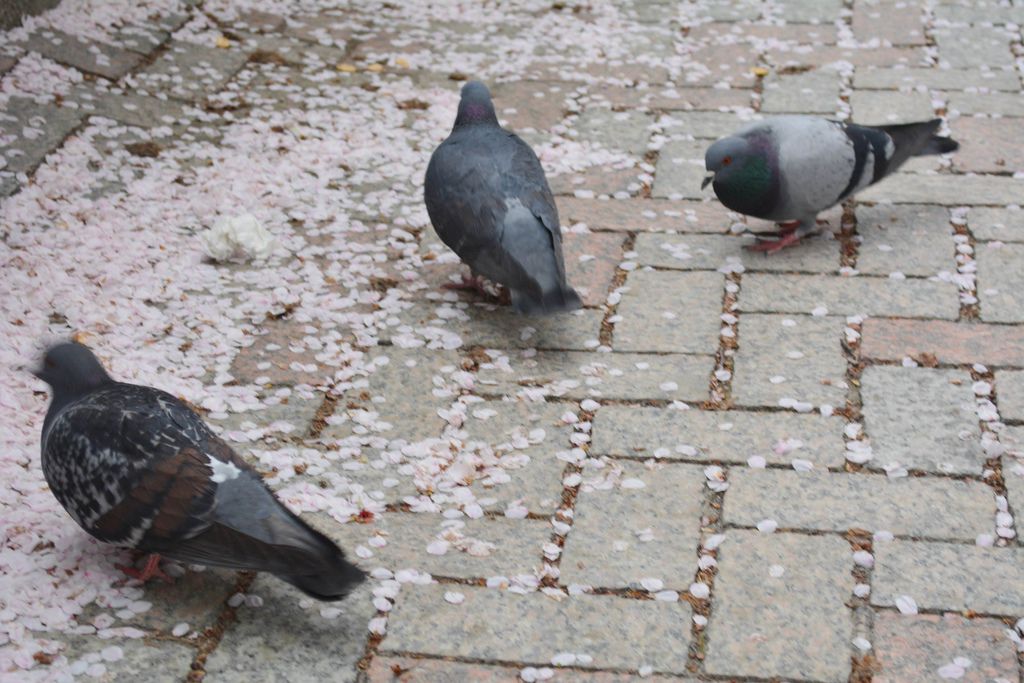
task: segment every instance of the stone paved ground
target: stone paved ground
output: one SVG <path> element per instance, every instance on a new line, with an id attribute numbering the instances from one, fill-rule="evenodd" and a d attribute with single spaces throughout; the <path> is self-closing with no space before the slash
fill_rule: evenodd
<path id="1" fill-rule="evenodd" d="M 370 681 L 657 680 L 1023 681 L 1024 556 L 1015 519 L 1024 504 L 1024 117 L 1022 0 L 746 0 L 465 3 L 172 0 L 126 3 L 65 0 L 61 8 L 0 39 L 0 220 L 4 335 L 3 540 L 0 556 L 0 677 L 13 679 Z M 375 578 L 339 605 L 314 604 L 272 577 L 189 570 L 173 586 L 124 584 L 112 566 L 125 554 L 89 542 L 49 496 L 38 468 L 38 433 L 47 395 L 17 367 L 35 356 L 41 339 L 73 334 L 93 345 L 119 378 L 162 386 L 192 401 L 296 509 L 334 538 Z M 588 305 L 576 314 L 537 321 L 439 288 L 461 269 L 427 225 L 420 184 L 430 150 L 448 133 L 460 83 L 468 74 L 490 81 L 501 117 L 537 148 L 559 199 L 570 276 Z M 760 112 L 813 112 L 881 123 L 943 115 L 963 149 L 951 159 L 923 158 L 829 216 L 826 234 L 769 259 L 743 251 L 745 222 L 699 191 L 704 146 Z M 269 262 L 216 264 L 204 259 L 199 234 L 224 215 L 255 214 L 279 242 Z"/>

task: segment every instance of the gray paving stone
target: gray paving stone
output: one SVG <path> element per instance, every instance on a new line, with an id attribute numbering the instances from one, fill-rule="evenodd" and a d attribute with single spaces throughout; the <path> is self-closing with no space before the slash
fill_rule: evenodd
<path id="1" fill-rule="evenodd" d="M 765 80 L 761 111 L 768 113 L 803 113 L 834 114 L 839 104 L 839 93 L 840 77 L 838 73 L 828 68 L 790 75 L 773 76 Z"/>
<path id="2" fill-rule="evenodd" d="M 57 62 L 70 66 L 85 72 L 98 75 L 113 80 L 119 79 L 137 66 L 142 60 L 141 55 L 93 40 L 87 40 L 53 29 L 43 29 L 31 34 L 24 48 L 38 53 Z"/>
<path id="3" fill-rule="evenodd" d="M 904 595 L 913 598 L 920 609 L 964 611 L 971 610 L 985 614 L 1015 616 L 1024 612 L 1024 548 L 985 548 L 970 544 L 900 541 L 874 544 L 875 563 L 871 597 L 873 605 L 894 606 L 896 598 Z"/>
<path id="4" fill-rule="evenodd" d="M 948 211 L 940 207 L 924 205 L 881 205 L 869 206 L 859 205 L 856 210 L 858 235 L 862 238 L 856 262 L 857 270 L 865 274 L 888 275 L 897 271 L 907 275 L 932 276 L 942 271 L 956 272 L 955 251 Z"/>
<path id="5" fill-rule="evenodd" d="M 800 23 L 830 23 L 835 21 L 839 16 L 842 5 L 841 0 L 783 0 L 776 4 L 780 17 L 787 22 Z"/>
<path id="6" fill-rule="evenodd" d="M 321 434 L 324 440 L 343 438 L 352 434 L 367 433 L 357 418 L 365 411 L 377 413 L 379 421 L 387 422 L 379 433 L 387 438 L 416 441 L 439 436 L 446 422 L 436 413 L 440 409 L 449 407 L 455 395 L 435 396 L 428 389 L 435 386 L 435 377 L 443 378 L 459 366 L 460 360 L 456 353 L 441 351 L 431 351 L 415 348 L 380 347 L 371 353 L 376 369 L 368 378 L 354 378 L 350 387 L 346 387 L 333 415 Z M 410 392 L 408 387 L 419 387 L 422 391 Z"/>
<path id="7" fill-rule="evenodd" d="M 1013 72 L 1009 70 L 949 69 L 905 68 L 869 68 L 855 70 L 853 84 L 855 89 L 880 89 L 913 88 L 922 85 L 931 89 L 963 91 L 983 87 L 990 90 L 1016 92 L 1021 85 Z"/>
<path id="8" fill-rule="evenodd" d="M 715 21 L 728 21 L 751 20 L 757 19 L 761 14 L 761 4 L 753 0 L 740 0 L 731 2 L 727 0 L 709 0 L 699 4 L 697 8 L 699 15 Z"/>
<path id="9" fill-rule="evenodd" d="M 991 243 L 977 246 L 975 254 L 978 265 L 977 287 L 982 319 L 989 322 L 1024 322 L 1024 273 L 1019 266 L 1021 257 L 1024 256 L 1024 245 Z"/>
<path id="10" fill-rule="evenodd" d="M 662 147 L 656 166 L 654 186 L 652 192 L 653 197 L 680 199 L 702 199 L 705 195 L 700 186 L 705 173 L 704 154 L 707 146 L 706 142 L 696 141 L 670 141 Z"/>
<path id="11" fill-rule="evenodd" d="M 966 92 L 953 92 L 949 94 L 947 104 L 950 111 L 957 111 L 963 114 L 1001 114 L 1005 116 L 1024 117 L 1024 101 L 1015 93 L 992 92 L 988 93 Z"/>
<path id="12" fill-rule="evenodd" d="M 710 374 L 714 365 L 713 357 L 677 354 L 667 355 L 616 353 L 541 352 L 532 357 L 521 357 L 512 353 L 508 359 L 508 369 L 494 362 L 481 364 L 475 389 L 481 393 L 512 394 L 527 388 L 545 387 L 549 395 L 580 399 L 667 400 L 698 401 L 707 400 Z M 488 352 L 493 360 L 500 360 L 502 353 Z"/>
<path id="13" fill-rule="evenodd" d="M 627 279 L 628 290 L 623 295 L 617 311 L 622 318 L 614 327 L 613 347 L 617 350 L 676 353 L 699 353 L 714 354 L 718 347 L 722 297 L 724 293 L 724 278 L 716 273 L 687 273 L 639 270 L 630 274 Z"/>
<path id="14" fill-rule="evenodd" d="M 740 121 L 735 114 L 718 111 L 687 111 L 685 112 L 675 112 L 659 118 L 659 124 L 666 135 L 711 140 L 729 135 L 738 128 L 746 123 L 746 118 Z M 702 146 L 706 147 L 708 143 L 704 142 Z M 730 90 L 721 92 L 734 92 Z"/>
<path id="15" fill-rule="evenodd" d="M 95 676 L 89 675 L 80 677 L 103 683 L 111 683 L 124 680 L 175 681 L 185 680 L 190 671 L 196 652 L 193 648 L 178 642 L 120 638 L 114 642 L 96 637 L 70 636 L 63 634 L 48 634 L 62 645 L 56 661 L 60 665 L 64 657 L 71 666 L 84 659 L 91 666 L 99 665 L 102 671 Z M 104 660 L 101 652 L 113 644 L 122 650 L 122 658 L 115 661 Z M 34 669 L 35 674 L 44 673 L 40 666 Z M 42 676 L 39 680 L 50 680 Z"/>
<path id="16" fill-rule="evenodd" d="M 962 116 L 951 124 L 952 136 L 961 142 L 961 148 L 951 157 L 953 169 L 959 172 L 992 173 L 1006 174 L 1024 172 L 1024 142 L 1020 137 L 1021 122 L 1014 118 L 993 118 L 978 116 Z"/>
<path id="17" fill-rule="evenodd" d="M 520 594 L 467 586 L 434 585 L 404 587 L 389 620 L 389 633 L 380 646 L 381 652 L 403 652 L 526 663 L 549 667 L 551 657 L 558 652 L 571 652 L 591 655 L 594 660 L 585 667 L 636 670 L 645 665 L 665 673 L 685 673 L 690 632 L 690 608 L 686 602 L 641 601 L 613 596 L 584 595 L 556 601 L 540 593 Z M 455 606 L 444 600 L 444 593 L 455 590 L 465 596 L 464 602 Z"/>
<path id="18" fill-rule="evenodd" d="M 845 606 L 854 584 L 850 571 L 853 565 L 848 544 L 837 537 L 778 534 L 730 530 L 719 550 L 719 571 L 715 581 L 712 613 L 707 630 L 706 672 L 712 675 L 845 682 L 850 672 L 850 643 L 853 627 L 852 615 Z M 772 565 L 782 566 L 784 573 L 777 578 L 768 573 Z"/>
<path id="19" fill-rule="evenodd" d="M 17 64 L 19 57 L 14 55 L 0 54 L 0 75 L 4 74 L 12 69 Z"/>
<path id="20" fill-rule="evenodd" d="M 836 318 L 820 317 L 746 314 L 741 317 L 738 334 L 739 346 L 735 359 L 732 388 L 733 399 L 738 405 L 777 407 L 783 397 L 819 405 L 845 406 L 846 398 L 846 364 L 841 345 L 845 321 Z"/>
<path id="21" fill-rule="evenodd" d="M 714 270 L 737 263 L 742 264 L 747 272 L 802 272 L 829 273 L 838 271 L 840 260 L 840 244 L 827 229 L 821 236 L 806 239 L 798 250 L 787 249 L 768 256 L 743 249 L 757 242 L 748 235 L 714 235 L 692 234 L 687 235 L 641 234 L 637 236 L 634 249 L 638 253 L 637 260 L 639 264 L 669 269 L 688 270 Z"/>
<path id="22" fill-rule="evenodd" d="M 7 176 L 0 175 L 0 197 L 7 197 L 13 195 L 20 187 L 20 186 L 17 180 L 13 175 Z"/>
<path id="23" fill-rule="evenodd" d="M 71 96 L 78 101 L 83 111 L 91 115 L 98 115 L 131 125 L 145 128 L 157 126 L 172 126 L 179 123 L 186 114 L 181 104 L 171 100 L 161 100 L 156 98 L 128 93 L 121 95 L 95 92 L 90 89 L 83 88 Z"/>
<path id="24" fill-rule="evenodd" d="M 586 350 L 593 347 L 588 345 L 599 338 L 604 313 L 599 310 L 583 310 L 564 315 L 528 318 L 513 314 L 509 307 L 477 303 L 444 303 L 418 302 L 397 316 L 396 325 L 385 329 L 382 334 L 382 341 L 390 341 L 399 336 L 417 338 L 429 341 L 446 332 L 458 335 L 462 342 L 462 347 L 478 346 L 498 348 Z"/>
<path id="25" fill-rule="evenodd" d="M 967 216 L 969 229 L 976 239 L 983 240 L 995 240 L 1013 242 L 1024 241 L 1024 211 L 1005 208 L 974 207 L 970 209 Z"/>
<path id="26" fill-rule="evenodd" d="M 882 466 L 896 461 L 907 468 L 935 472 L 966 474 L 980 474 L 984 462 L 971 379 L 967 372 L 955 370 L 874 366 L 863 372 L 861 387 L 865 431 L 871 440 L 875 462 Z"/>
<path id="27" fill-rule="evenodd" d="M 518 401 L 489 401 L 470 405 L 469 415 L 460 432 L 453 432 L 471 446 L 481 444 L 493 450 L 503 461 L 503 473 L 509 475 L 510 481 L 498 484 L 484 469 L 473 482 L 471 487 L 479 503 L 486 509 L 502 511 L 515 500 L 532 512 L 551 515 L 560 504 L 563 490 L 562 477 L 566 464 L 555 455 L 571 447 L 570 436 L 573 430 L 560 419 L 568 411 L 575 412 L 575 405 Z M 544 440 L 516 449 L 512 442 L 518 437 L 528 438 L 531 430 L 544 429 Z M 473 413 L 478 410 L 497 412 L 486 419 L 478 419 Z"/>
<path id="28" fill-rule="evenodd" d="M 976 0 L 972 2 L 961 3 L 943 2 L 935 7 L 935 17 L 941 21 L 962 24 L 992 24 L 1019 23 L 1024 22 L 1024 9 L 1018 6 L 1010 7 L 1002 4 L 995 0 Z"/>
<path id="29" fill-rule="evenodd" d="M 800 472 L 771 469 L 733 468 L 729 475 L 730 488 L 725 498 L 723 517 L 726 524 L 754 527 L 763 519 L 774 519 L 780 528 L 842 532 L 856 528 L 874 532 L 884 530 L 896 535 L 972 541 L 981 533 L 994 533 L 995 502 L 992 489 L 984 483 L 943 478 L 895 478 L 867 473 Z"/>
<path id="30" fill-rule="evenodd" d="M 342 601 L 326 605 L 305 597 L 300 591 L 273 578 L 260 574 L 247 593 L 263 598 L 263 606 L 255 608 L 241 606 L 237 613 L 238 622 L 228 628 L 217 648 L 208 657 L 205 667 L 207 681 L 260 680 L 311 683 L 327 680 L 336 681 L 355 681 L 357 676 L 356 664 L 363 655 L 368 621 L 376 612 L 371 601 L 371 582 L 366 582 Z M 341 609 L 340 615 L 327 618 L 321 616 L 320 610 Z"/>
<path id="31" fill-rule="evenodd" d="M 862 0 L 854 4 L 852 27 L 854 34 L 859 41 L 866 42 L 876 39 L 889 42 L 895 45 L 924 45 L 926 41 L 922 19 L 921 7 L 909 3 L 885 1 Z"/>
<path id="32" fill-rule="evenodd" d="M 1007 426 L 1000 436 L 1000 441 L 1008 447 L 1009 451 L 1002 459 L 1003 477 L 1007 487 L 1007 495 L 1011 513 L 1018 517 L 1024 514 L 1024 427 L 1014 426 Z M 1018 543 L 1020 543 L 1019 533 L 1022 528 L 1021 522 L 1014 522 L 1018 533 Z"/>
<path id="33" fill-rule="evenodd" d="M 642 578 L 662 579 L 666 588 L 686 591 L 696 572 L 696 557 L 701 530 L 700 521 L 706 479 L 700 465 L 661 464 L 651 469 L 639 463 L 621 462 L 622 479 L 635 479 L 644 483 L 644 487 L 632 489 L 616 486 L 610 489 L 597 489 L 587 485 L 589 474 L 585 471 L 583 488 L 577 499 L 573 524 L 566 541 L 560 566 L 562 583 L 612 588 L 638 587 Z M 652 540 L 641 540 L 638 533 L 646 529 L 651 530 Z"/>
<path id="34" fill-rule="evenodd" d="M 743 311 L 808 313 L 824 305 L 830 315 L 857 315 L 936 318 L 953 320 L 959 316 L 959 305 L 956 285 L 945 282 L 915 279 L 895 280 L 884 278 L 762 274 L 752 273 L 743 278 L 740 306 Z"/>
<path id="35" fill-rule="evenodd" d="M 1004 420 L 1014 420 L 1024 421 L 1024 371 L 1018 370 L 998 370 L 995 377 L 996 382 L 995 387 L 998 400 L 999 417 Z"/>
<path id="36" fill-rule="evenodd" d="M 128 50 L 144 55 L 150 54 L 170 37 L 169 31 L 154 25 L 129 25 L 118 29 L 113 35 L 112 41 L 115 45 L 123 47 Z"/>
<path id="37" fill-rule="evenodd" d="M 134 76 L 140 89 L 153 93 L 163 93 L 183 100 L 197 100 L 218 91 L 228 79 L 245 64 L 247 56 L 238 50 L 211 48 L 192 43 L 175 41 L 170 44 L 167 50 L 153 63 Z"/>
<path id="38" fill-rule="evenodd" d="M 853 120 L 859 124 L 874 125 L 883 125 L 927 120 L 934 117 L 934 110 L 928 93 L 862 90 L 853 92 L 850 99 Z"/>
<path id="39" fill-rule="evenodd" d="M 933 33 L 938 46 L 940 65 L 947 64 L 954 68 L 968 68 L 986 66 L 991 67 L 1008 66 L 1013 64 L 1013 56 L 1010 50 L 1010 38 L 1006 31 L 1000 28 L 976 26 L 976 27 L 937 28 Z"/>
<path id="40" fill-rule="evenodd" d="M 760 60 L 760 52 L 753 46 L 735 42 L 728 43 L 713 41 L 698 48 L 688 55 L 680 85 L 691 86 L 717 86 L 725 83 L 733 87 L 753 87 L 756 79 L 752 69 L 757 66 Z"/>
<path id="41" fill-rule="evenodd" d="M 542 547 L 552 537 L 552 529 L 548 521 L 525 519 L 492 518 L 448 520 L 437 514 L 387 513 L 375 516 L 370 524 L 351 523 L 339 524 L 326 515 L 317 515 L 316 526 L 346 550 L 351 560 L 367 571 L 381 566 L 394 571 L 411 568 L 438 576 L 464 579 L 531 574 L 541 568 L 543 554 Z M 428 545 L 442 538 L 452 544 L 442 556 L 427 552 Z M 354 553 L 357 547 L 373 552 L 372 556 L 363 559 Z M 386 541 L 386 545 L 379 547 L 369 542 L 374 539 Z"/>
<path id="42" fill-rule="evenodd" d="M 931 175 L 899 173 L 858 194 L 858 199 L 862 201 L 890 201 L 896 203 L 931 203 L 946 206 L 975 205 L 995 205 L 1016 203 L 1024 193 L 1024 180 L 1008 177 L 964 175 Z"/>
<path id="43" fill-rule="evenodd" d="M 82 115 L 73 109 L 48 105 L 37 105 L 30 99 L 19 97 L 11 97 L 0 115 L 0 137 L 14 136 L 14 140 L 6 145 L 2 152 L 7 163 L 4 171 L 16 173 L 30 171 L 40 164 L 47 154 L 59 146 L 71 131 L 79 125 Z M 32 128 L 32 137 L 25 137 L 24 128 Z"/>
<path id="44" fill-rule="evenodd" d="M 1014 644 L 1006 635 L 1006 625 L 997 619 L 968 618 L 952 613 L 941 615 L 904 615 L 892 612 L 881 612 L 874 616 L 873 650 L 879 671 L 873 680 L 895 683 L 921 680 L 923 674 L 932 673 L 937 680 L 942 680 L 941 671 L 955 660 L 963 656 L 971 662 L 961 680 L 988 681 L 1011 681 L 1017 677 L 1018 665 Z"/>
<path id="45" fill-rule="evenodd" d="M 312 396 L 308 396 L 301 392 L 296 392 L 292 395 L 272 404 L 261 404 L 261 409 L 244 412 L 233 412 L 225 416 L 215 415 L 206 416 L 209 423 L 222 434 L 227 433 L 229 442 L 234 442 L 231 432 L 243 432 L 247 441 L 278 438 L 291 436 L 300 437 L 308 434 L 313 419 L 323 404 L 324 397 L 322 393 L 312 392 Z"/>
<path id="46" fill-rule="evenodd" d="M 594 143 L 606 149 L 625 152 L 635 155 L 642 155 L 646 150 L 651 134 L 649 128 L 655 119 L 650 115 L 635 111 L 616 112 L 604 109 L 592 109 L 582 113 L 573 126 L 579 133 L 579 140 Z"/>
<path id="47" fill-rule="evenodd" d="M 792 413 L 765 413 L 738 411 L 669 410 L 657 408 L 610 405 L 599 408 L 594 418 L 592 452 L 597 455 L 648 457 L 669 459 L 706 460 L 745 464 L 750 456 L 761 455 L 768 463 L 788 465 L 795 458 L 807 459 L 819 467 L 836 467 L 843 464 L 845 447 L 842 437 L 842 424 L 840 420 Z"/>

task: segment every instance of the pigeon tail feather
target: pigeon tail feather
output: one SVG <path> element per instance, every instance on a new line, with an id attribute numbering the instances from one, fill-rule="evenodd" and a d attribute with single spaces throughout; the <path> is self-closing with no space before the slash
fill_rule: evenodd
<path id="1" fill-rule="evenodd" d="M 568 286 L 558 286 L 541 293 L 540 298 L 533 292 L 511 290 L 511 304 L 520 313 L 527 315 L 546 315 L 573 311 L 582 307 L 582 302 L 576 291 Z"/>
<path id="2" fill-rule="evenodd" d="M 942 119 L 936 118 L 929 121 L 913 123 L 881 126 L 879 128 L 889 135 L 895 147 L 895 152 L 889 163 L 889 172 L 893 171 L 903 164 L 910 157 L 946 153 L 954 151 L 960 147 L 958 143 L 950 138 L 939 137 L 934 134 L 942 124 Z"/>

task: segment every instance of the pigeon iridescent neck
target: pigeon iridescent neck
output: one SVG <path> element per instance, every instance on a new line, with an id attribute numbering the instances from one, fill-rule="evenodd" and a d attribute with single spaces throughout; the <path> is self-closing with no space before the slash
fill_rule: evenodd
<path id="1" fill-rule="evenodd" d="M 726 163 L 716 164 L 713 186 L 716 194 L 725 206 L 737 212 L 757 217 L 768 217 L 776 206 L 779 194 L 778 171 L 774 151 L 766 141 L 731 138 L 719 142 L 725 143 L 734 142 L 735 149 L 726 149 L 723 159 Z"/>

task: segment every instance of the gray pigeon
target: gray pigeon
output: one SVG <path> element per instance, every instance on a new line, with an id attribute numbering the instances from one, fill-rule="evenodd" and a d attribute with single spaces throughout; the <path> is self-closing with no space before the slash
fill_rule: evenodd
<path id="1" fill-rule="evenodd" d="M 472 81 L 463 86 L 457 116 L 451 134 L 433 153 L 425 177 L 425 203 L 432 223 L 439 236 L 471 269 L 473 278 L 464 277 L 462 288 L 481 289 L 480 275 L 508 288 L 514 309 L 524 314 L 544 314 L 578 309 L 583 303 L 566 281 L 559 220 L 555 203 L 540 162 L 531 148 L 520 138 L 500 127 L 488 88 L 480 82 Z"/>
<path id="2" fill-rule="evenodd" d="M 712 181 L 715 193 L 725 206 L 739 213 L 780 222 L 780 232 L 768 234 L 778 239 L 760 241 L 750 248 L 758 251 L 773 252 L 793 244 L 816 229 L 816 214 L 833 206 L 898 169 L 909 157 L 954 152 L 959 146 L 955 140 L 934 135 L 941 125 L 941 119 L 909 124 L 870 127 L 807 116 L 779 116 L 761 120 L 713 143 L 706 152 L 705 163 L 709 174 L 704 180 L 702 188 Z"/>
<path id="3" fill-rule="evenodd" d="M 64 343 L 47 350 L 42 368 L 34 373 L 50 385 L 53 397 L 42 429 L 42 469 L 49 487 L 70 516 L 89 534 L 102 541 L 151 553 L 143 570 L 121 567 L 128 575 L 144 581 L 154 576 L 167 578 L 159 568 L 159 555 L 185 562 L 236 569 L 266 570 L 320 600 L 339 600 L 364 578 L 363 572 L 346 561 L 340 548 L 283 506 L 255 472 L 184 403 L 165 391 L 114 381 L 87 347 L 76 343 Z"/>

